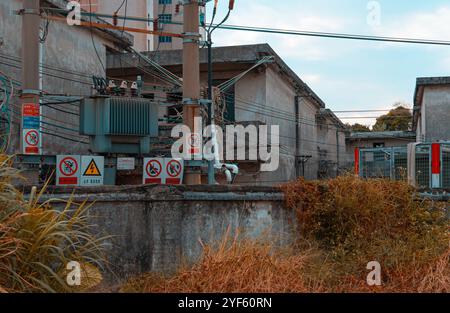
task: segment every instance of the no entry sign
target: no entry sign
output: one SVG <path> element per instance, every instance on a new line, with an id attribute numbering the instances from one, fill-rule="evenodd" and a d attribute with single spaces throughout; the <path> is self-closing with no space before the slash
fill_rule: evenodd
<path id="1" fill-rule="evenodd" d="M 79 185 L 79 182 L 81 158 L 80 156 L 64 155 L 57 156 L 57 160 L 56 175 L 57 185 L 62 186 L 66 186 L 68 185 L 75 186 Z"/>
<path id="2" fill-rule="evenodd" d="M 23 154 L 32 155 L 40 154 L 41 138 L 39 129 L 40 123 L 39 119 L 40 113 L 40 105 L 37 103 L 26 103 L 22 105 L 22 149 Z"/>
<path id="3" fill-rule="evenodd" d="M 40 141 L 40 135 L 39 130 L 35 129 L 24 129 L 22 132 L 22 137 L 23 153 L 26 154 L 39 154 L 40 151 L 39 147 Z"/>
<path id="4" fill-rule="evenodd" d="M 183 165 L 183 161 L 178 159 L 166 159 L 166 174 L 167 172 L 166 184 L 173 185 L 181 184 L 182 183 L 184 166 Z"/>
<path id="5" fill-rule="evenodd" d="M 143 184 L 163 184 L 164 182 L 164 173 L 163 169 L 164 165 L 164 159 L 162 158 L 145 158 L 144 160 L 143 173 Z"/>
<path id="6" fill-rule="evenodd" d="M 183 179 L 184 165 L 182 159 L 160 158 L 144 158 L 143 180 L 143 184 L 165 184 L 172 185 L 181 184 Z"/>

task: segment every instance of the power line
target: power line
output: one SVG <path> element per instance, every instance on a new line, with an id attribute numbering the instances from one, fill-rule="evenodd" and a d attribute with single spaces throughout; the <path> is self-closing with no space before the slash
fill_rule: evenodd
<path id="1" fill-rule="evenodd" d="M 93 47 L 100 63 L 103 69 L 105 74 L 106 74 L 106 69 L 97 50 L 94 40 L 93 36 L 93 32 L 92 27 L 89 27 L 90 29 L 91 40 L 93 45 Z M 89 10 L 91 15 L 90 16 L 90 23 L 92 23 L 92 5 L 91 0 L 89 0 Z"/>
<path id="2" fill-rule="evenodd" d="M 223 25 L 215 24 L 209 24 L 209 26 L 216 27 L 226 30 L 231 30 L 253 32 L 257 32 L 287 35 L 305 36 L 337 39 L 358 40 L 368 41 L 389 42 L 415 44 L 438 45 L 450 46 L 450 41 L 429 39 L 400 37 L 375 36 L 355 34 L 341 33 L 320 32 L 273 28 L 236 25 L 231 25 L 227 24 Z M 147 22 L 154 22 L 154 19 L 136 17 L 126 16 L 128 17 L 118 16 L 116 18 L 121 19 Z M 82 15 L 89 16 L 113 18 L 114 15 L 93 13 L 92 12 L 88 13 L 82 12 Z M 45 8 L 43 9 L 68 14 L 67 10 L 51 8 Z M 163 24 L 183 25 L 180 22 L 166 21 L 160 21 Z"/>

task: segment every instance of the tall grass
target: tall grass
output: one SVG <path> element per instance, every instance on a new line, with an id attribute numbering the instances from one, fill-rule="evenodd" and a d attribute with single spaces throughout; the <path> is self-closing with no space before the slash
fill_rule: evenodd
<path id="1" fill-rule="evenodd" d="M 176 275 L 169 277 L 153 274 L 149 274 L 131 280 L 123 286 L 122 291 L 129 292 L 318 292 L 450 292 L 450 274 L 449 221 L 442 206 L 435 203 L 415 200 L 413 191 L 406 183 L 383 180 L 362 180 L 351 175 L 327 181 L 308 182 L 301 180 L 282 186 L 286 201 L 286 206 L 296 212 L 299 228 L 296 245 L 279 250 L 268 242 L 241 240 L 227 233 L 219 245 L 204 245 L 203 253 L 198 263 L 189 268 L 181 268 Z M 368 272 L 366 265 L 372 261 L 378 261 L 381 265 L 382 286 L 368 286 L 366 279 Z"/>
<path id="2" fill-rule="evenodd" d="M 99 283 L 101 279 L 100 269 L 104 259 L 102 243 L 105 238 L 97 238 L 91 235 L 94 226 L 89 224 L 86 213 L 89 207 L 86 203 L 78 204 L 68 200 L 62 210 L 56 210 L 52 208 L 53 199 L 40 204 L 39 200 L 42 195 L 46 186 L 37 195 L 34 188 L 30 200 L 25 200 L 22 193 L 13 186 L 11 182 L 20 178 L 19 172 L 11 166 L 11 159 L 1 155 L 0 168 L 0 292 L 74 292 L 88 289 Z M 77 261 L 81 266 L 81 286 L 70 287 L 66 280 L 68 272 L 66 265 L 72 261 Z"/>

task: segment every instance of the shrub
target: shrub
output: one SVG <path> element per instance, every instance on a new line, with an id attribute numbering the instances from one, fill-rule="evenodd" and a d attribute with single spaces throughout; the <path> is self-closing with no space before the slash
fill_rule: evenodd
<path id="1" fill-rule="evenodd" d="M 102 243 L 105 238 L 96 238 L 91 235 L 92 226 L 88 223 L 86 213 L 89 207 L 84 203 L 78 205 L 69 200 L 62 212 L 51 208 L 52 200 L 39 205 L 39 199 L 45 188 L 37 195 L 34 188 L 30 201 L 25 201 L 22 193 L 13 186 L 10 181 L 19 179 L 19 172 L 11 167 L 9 159 L 2 156 L 0 163 L 0 292 L 70 292 L 84 290 L 97 284 L 102 279 L 98 269 L 102 264 L 103 256 Z M 70 287 L 66 281 L 66 264 L 71 261 L 79 262 L 81 266 L 82 286 L 75 288 Z"/>

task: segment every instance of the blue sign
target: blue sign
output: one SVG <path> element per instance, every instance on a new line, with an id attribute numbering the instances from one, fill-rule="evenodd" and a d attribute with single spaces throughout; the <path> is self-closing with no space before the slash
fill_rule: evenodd
<path id="1" fill-rule="evenodd" d="M 40 124 L 39 117 L 23 117 L 23 129 L 39 129 Z"/>

